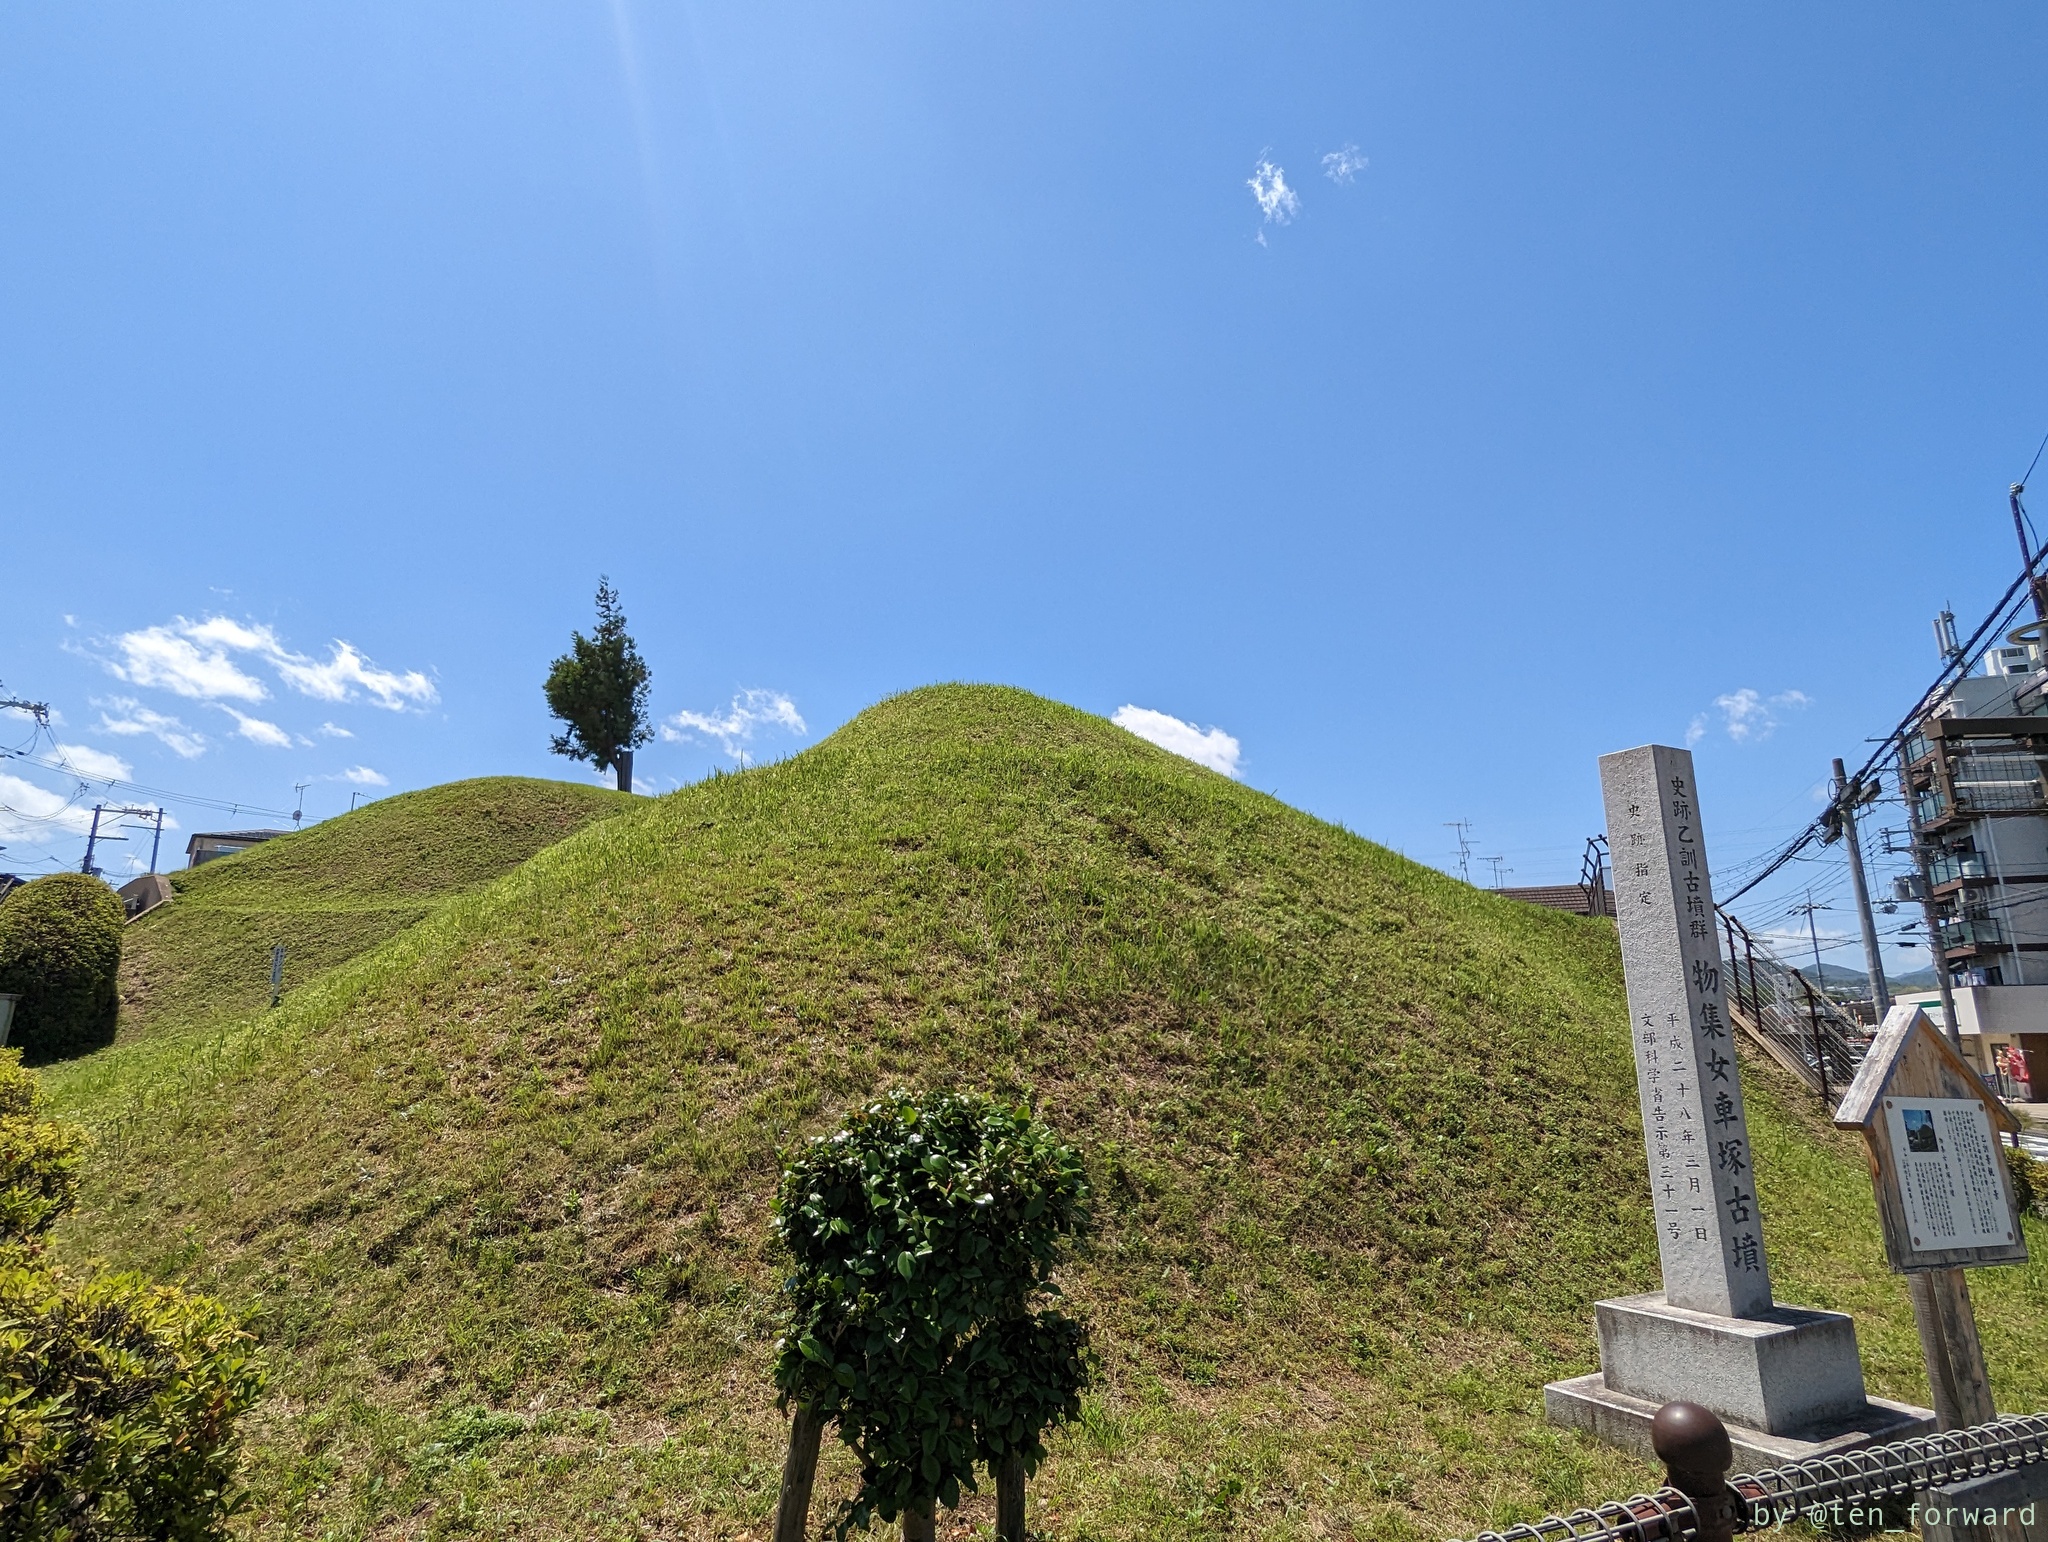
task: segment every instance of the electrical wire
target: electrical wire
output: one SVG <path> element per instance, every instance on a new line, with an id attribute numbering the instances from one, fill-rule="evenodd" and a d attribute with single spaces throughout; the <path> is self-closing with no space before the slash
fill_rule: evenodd
<path id="1" fill-rule="evenodd" d="M 222 800 L 165 789 L 120 778 L 89 775 L 69 763 L 19 751 L 0 750 L 0 759 L 16 759 L 35 766 L 69 775 L 88 785 L 100 785 L 110 788 L 121 788 L 165 801 L 237 814 L 247 813 L 285 819 L 292 818 L 291 812 L 242 802 Z"/>
<path id="2" fill-rule="evenodd" d="M 1873 771 L 1897 753 L 1906 735 L 1924 716 L 1941 695 L 1967 674 L 1982 654 L 1985 638 L 2018 611 L 2014 598 L 2030 587 L 2048 552 L 2038 550 L 1969 639 L 1946 664 L 1914 706 L 1882 740 L 1863 766 L 1850 779 L 1853 784 L 1865 781 Z M 1776 852 L 1763 868 L 1718 903 L 1725 909 L 1766 880 L 1827 831 L 1824 817 L 1817 817 Z"/>

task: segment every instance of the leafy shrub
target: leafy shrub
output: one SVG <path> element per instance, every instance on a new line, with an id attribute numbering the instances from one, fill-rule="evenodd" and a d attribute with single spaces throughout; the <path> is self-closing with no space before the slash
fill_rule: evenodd
<path id="1" fill-rule="evenodd" d="M 117 981 L 124 915 L 119 900 L 105 884 L 87 875 L 63 873 L 40 877 L 16 891 L 0 907 L 0 991 L 19 993 L 11 1039 L 33 1063 L 92 1049 L 112 1040 L 117 1010 Z"/>
<path id="2" fill-rule="evenodd" d="M 219 1303 L 129 1275 L 100 1276 L 78 1284 L 48 1265 L 46 1234 L 72 1202 L 87 1137 L 77 1125 L 45 1119 L 43 1093 L 14 1050 L 0 1052 L 0 1542 L 197 1542 L 225 1535 L 224 1522 L 240 1505 L 233 1485 L 236 1420 L 262 1390 L 251 1337 Z"/>
<path id="3" fill-rule="evenodd" d="M 839 1535 L 877 1516 L 886 1521 L 933 1498 L 950 1507 L 974 1482 L 974 1466 L 1018 1449 L 1035 1470 L 1047 1426 L 1077 1414 L 1086 1374 L 1086 1329 L 1054 1310 L 1032 1314 L 1034 1299 L 1056 1293 L 1050 1278 L 1065 1243 L 1088 1225 L 1088 1189 L 1079 1155 L 1028 1113 L 975 1095 L 896 1095 L 855 1112 L 840 1131 L 785 1154 L 775 1224 L 797 1267 L 784 1285 L 787 1326 L 773 1372 L 783 1402 L 807 1402 L 861 1458 L 861 1489 L 841 1511 Z"/>
<path id="4" fill-rule="evenodd" d="M 240 1506 L 234 1489 L 235 1421 L 261 1391 L 251 1338 L 221 1304 L 129 1275 L 102 1276 L 79 1286 L 31 1265 L 0 1268 L 0 1539 L 64 1539 L 69 1542 L 138 1538 L 159 1542 L 190 1542 L 226 1536 L 224 1520 Z"/>
<path id="5" fill-rule="evenodd" d="M 2003 1148 L 2017 1208 L 2023 1214 L 2034 1210 L 2038 1202 L 2045 1197 L 2042 1166 L 2023 1148 L 2008 1146 Z"/>
<path id="6" fill-rule="evenodd" d="M 37 1079 L 22 1068 L 20 1050 L 0 1050 L 0 1260 L 21 1263 L 40 1249 L 42 1238 L 75 1201 L 79 1167 L 89 1141 L 84 1130 L 74 1123 L 45 1119 L 46 1095 Z"/>

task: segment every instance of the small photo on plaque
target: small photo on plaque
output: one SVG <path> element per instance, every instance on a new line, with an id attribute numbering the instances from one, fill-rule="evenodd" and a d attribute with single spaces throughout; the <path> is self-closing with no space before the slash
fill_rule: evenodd
<path id="1" fill-rule="evenodd" d="M 1909 1108 L 1903 1111 L 1902 1120 L 1905 1129 L 1907 1150 L 1914 1153 L 1931 1154 L 1939 1152 L 1939 1140 L 1935 1129 L 1932 1110 L 1923 1108 Z"/>

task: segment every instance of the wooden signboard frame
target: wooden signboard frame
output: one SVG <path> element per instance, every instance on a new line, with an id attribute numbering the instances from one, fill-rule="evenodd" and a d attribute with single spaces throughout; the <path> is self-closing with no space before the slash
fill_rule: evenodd
<path id="1" fill-rule="evenodd" d="M 1907 1275 L 1940 1429 L 1950 1430 L 1988 1422 L 1997 1417 L 1963 1268 L 2027 1261 L 2028 1250 L 1998 1137 L 2015 1135 L 2020 1125 L 1919 1007 L 1903 1003 L 1890 1009 L 1833 1122 L 1864 1134 L 1890 1268 Z M 1894 1105 L 1939 1101 L 1975 1102 L 1988 1119 L 1994 1171 L 2009 1240 L 1970 1247 L 1933 1248 L 1916 1245 L 1895 1142 Z"/>
<path id="2" fill-rule="evenodd" d="M 1865 1135 L 1889 1264 L 1894 1272 L 1907 1273 L 2028 1261 L 2029 1255 L 2004 1159 L 1996 1148 L 2001 1135 L 2009 1137 L 2021 1128 L 2017 1120 L 1918 1007 L 1902 1004 L 1890 1011 L 1833 1119 L 1838 1128 L 1858 1129 Z M 1973 1101 L 1983 1106 L 1991 1124 L 1996 1182 L 2002 1199 L 2009 1240 L 1975 1247 L 1933 1248 L 1915 1246 L 1887 1104 L 1914 1099 Z"/>

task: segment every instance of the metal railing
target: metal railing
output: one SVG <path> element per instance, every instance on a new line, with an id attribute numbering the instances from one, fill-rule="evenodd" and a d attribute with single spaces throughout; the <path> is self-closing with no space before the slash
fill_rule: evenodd
<path id="1" fill-rule="evenodd" d="M 2048 1460 L 2048 1413 L 2006 1417 L 1992 1423 L 1931 1435 L 1880 1447 L 1855 1450 L 1730 1479 L 1744 1506 L 1745 1529 L 1757 1529 L 1800 1515 L 1826 1514 L 1838 1505 L 1869 1505 L 1878 1501 L 1902 1499 L 1929 1489 Z"/>
<path id="2" fill-rule="evenodd" d="M 1985 879 L 1988 875 L 1984 858 L 1978 854 L 1943 853 L 1930 858 L 1928 865 L 1931 882 L 1937 886 L 1963 879 Z"/>
<path id="3" fill-rule="evenodd" d="M 1837 1453 L 1778 1468 L 1726 1477 L 1730 1461 L 1725 1430 L 1711 1414 L 1692 1405 L 1672 1404 L 1659 1411 L 1652 1435 L 1671 1482 L 1654 1493 L 1602 1504 L 1497 1531 L 1479 1532 L 1472 1542 L 1723 1542 L 1732 1533 L 1762 1530 L 1800 1517 L 1818 1525 L 1839 1524 L 1844 1509 L 1875 1510 L 1936 1488 L 2048 1461 L 2048 1413 L 2008 1417 L 1986 1424 L 1876 1447 Z M 1711 1437 L 1693 1433 L 1684 1445 L 1673 1445 L 1660 1427 L 1672 1412 L 1683 1409 L 1719 1435 L 1718 1471 L 1711 1453 L 1702 1461 L 1702 1446 L 1712 1446 Z"/>
<path id="4" fill-rule="evenodd" d="M 1945 950 L 1974 946 L 1979 947 L 2002 946 L 2006 940 L 2002 924 L 1992 917 L 1943 917 L 1939 922 L 1941 947 Z"/>
<path id="5" fill-rule="evenodd" d="M 1868 1048 L 1872 1032 L 1797 970 L 1777 957 L 1736 918 L 1722 914 L 1730 979 L 1725 996 L 1733 1022 L 1826 1102 L 1848 1087 Z"/>

